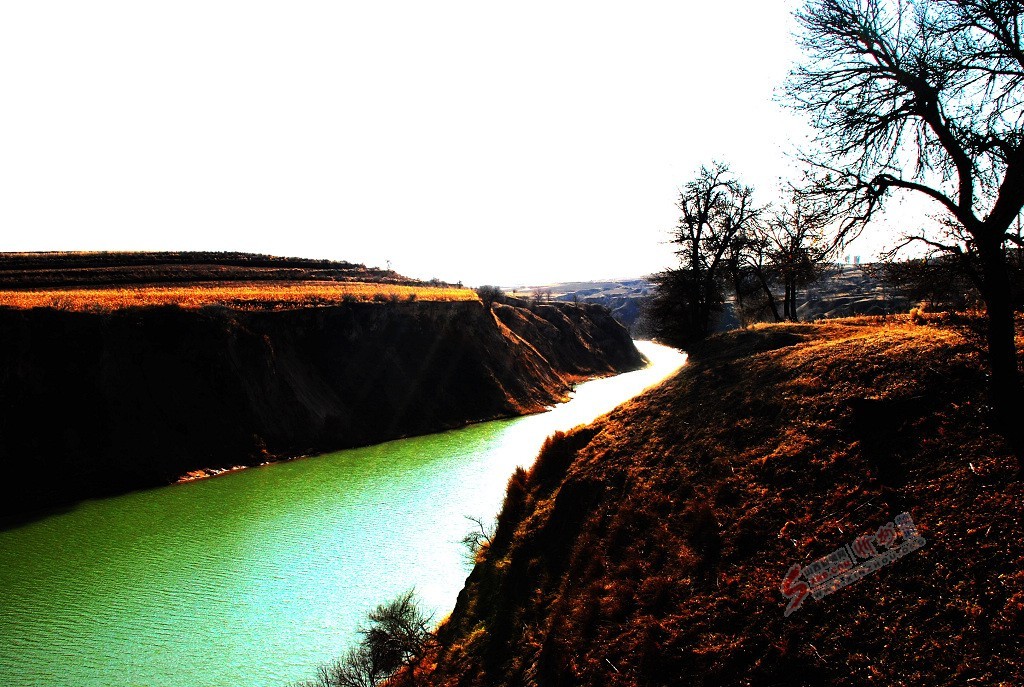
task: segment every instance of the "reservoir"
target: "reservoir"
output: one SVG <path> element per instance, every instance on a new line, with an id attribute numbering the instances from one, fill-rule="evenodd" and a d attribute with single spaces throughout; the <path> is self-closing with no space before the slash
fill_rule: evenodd
<path id="1" fill-rule="evenodd" d="M 341 656 L 356 638 L 356 628 L 371 608 L 412 587 L 438 622 L 452 607 L 470 569 L 460 540 L 472 526 L 466 515 L 492 520 L 500 507 L 507 480 L 517 465 L 529 466 L 546 436 L 590 421 L 668 376 L 684 363 L 684 353 L 648 342 L 636 344 L 652 363 L 647 369 L 579 384 L 570 401 L 542 414 L 476 424 L 466 428 L 240 471 L 205 480 L 82 503 L 69 510 L 0 533 L 0 683 L 6 687 L 93 686 L 212 687 L 280 687 L 312 676 L 317 665 Z"/>

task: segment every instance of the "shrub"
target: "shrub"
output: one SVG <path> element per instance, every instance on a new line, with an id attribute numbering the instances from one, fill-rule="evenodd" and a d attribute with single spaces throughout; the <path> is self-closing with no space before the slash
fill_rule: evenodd
<path id="1" fill-rule="evenodd" d="M 408 590 L 391 601 L 379 605 L 368 615 L 368 624 L 358 630 L 363 637 L 358 646 L 349 650 L 344 657 L 330 664 L 319 666 L 314 680 L 297 683 L 292 687 L 375 687 L 392 677 L 403 667 L 416 665 L 428 647 L 433 635 L 429 630 L 430 618 L 420 608 L 413 590 Z"/>
<path id="2" fill-rule="evenodd" d="M 387 678 L 404 665 L 416 663 L 421 656 L 431 636 L 429 629 L 430 618 L 421 610 L 415 596 L 415 591 L 410 589 L 389 602 L 377 606 L 368 616 L 369 624 L 360 630 L 363 637 L 361 644 L 369 652 L 374 673 Z"/>
<path id="3" fill-rule="evenodd" d="M 487 308 L 490 308 L 495 302 L 499 303 L 503 302 L 504 295 L 502 291 L 499 287 L 490 285 L 485 285 L 477 288 L 476 293 Z"/>
<path id="4" fill-rule="evenodd" d="M 911 321 L 915 324 L 920 325 L 926 324 L 928 320 L 926 309 L 927 309 L 927 303 L 923 302 L 916 307 L 911 309 L 910 312 Z"/>
<path id="5" fill-rule="evenodd" d="M 522 467 L 518 467 L 508 481 L 504 503 L 498 517 L 491 545 L 500 548 L 507 546 L 511 541 L 516 528 L 525 515 L 528 504 L 527 482 L 528 478 L 526 471 Z"/>
<path id="6" fill-rule="evenodd" d="M 567 433 L 557 431 L 546 439 L 529 473 L 529 483 L 531 487 L 538 488 L 548 491 L 552 490 L 558 485 L 576 456 L 577 452 L 587 445 L 597 432 L 596 428 L 589 426 L 574 429 Z"/>
<path id="7" fill-rule="evenodd" d="M 472 516 L 465 516 L 473 525 L 462 538 L 461 542 L 465 548 L 467 561 L 471 566 L 477 563 L 480 555 L 484 551 L 492 544 L 493 530 L 485 525 L 483 518 Z"/>

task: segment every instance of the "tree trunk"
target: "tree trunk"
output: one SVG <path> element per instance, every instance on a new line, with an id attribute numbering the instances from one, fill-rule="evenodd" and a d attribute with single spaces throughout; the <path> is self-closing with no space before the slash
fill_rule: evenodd
<path id="1" fill-rule="evenodd" d="M 785 280 L 785 300 L 784 309 L 786 321 L 796 321 L 796 312 L 795 295 L 796 291 L 795 278 L 790 275 L 786 275 Z"/>
<path id="2" fill-rule="evenodd" d="M 760 269 L 756 269 L 756 274 L 761 285 L 765 293 L 775 322 L 780 322 L 781 320 L 776 301 L 769 285 Z"/>
<path id="3" fill-rule="evenodd" d="M 992 375 L 990 391 L 999 431 L 1005 436 L 1017 457 L 1019 464 L 1024 457 L 1024 433 L 1021 426 L 1024 419 L 1018 371 L 1014 321 L 1014 310 L 1010 292 L 1010 281 L 1003 246 L 979 241 L 979 252 L 984 284 L 983 296 L 986 303 L 988 325 L 987 330 L 987 342 Z"/>
<path id="4" fill-rule="evenodd" d="M 790 291 L 790 310 L 791 318 L 794 322 L 798 320 L 796 299 L 797 287 L 796 279 L 794 278 Z"/>

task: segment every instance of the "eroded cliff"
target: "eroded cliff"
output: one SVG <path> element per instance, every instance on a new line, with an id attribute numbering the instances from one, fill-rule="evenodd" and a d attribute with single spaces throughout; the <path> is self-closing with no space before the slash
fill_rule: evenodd
<path id="1" fill-rule="evenodd" d="M 134 308 L 103 313 L 2 309 L 0 315 L 0 458 L 5 475 L 0 492 L 0 512 L 11 515 L 129 489 L 166 484 L 193 470 L 257 464 L 277 458 L 353 447 L 499 417 L 530 412 L 564 399 L 575 380 L 639 367 L 643 361 L 626 332 L 604 309 L 589 306 L 485 307 L 479 302 L 391 302 L 271 311 L 242 311 L 221 307 L 186 309 L 175 307 Z"/>

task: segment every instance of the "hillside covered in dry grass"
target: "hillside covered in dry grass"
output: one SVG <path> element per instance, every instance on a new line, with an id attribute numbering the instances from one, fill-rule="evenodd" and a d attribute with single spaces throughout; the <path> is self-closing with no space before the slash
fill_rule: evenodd
<path id="1" fill-rule="evenodd" d="M 342 261 L 273 256 L 240 252 L 166 251 L 58 251 L 54 252 L 0 252 L 0 289 L 130 286 L 212 282 L 348 282 L 414 284 L 420 283 L 393 271 Z"/>
<path id="2" fill-rule="evenodd" d="M 0 290 L 0 307 L 25 309 L 46 307 L 70 311 L 107 312 L 130 308 L 170 305 L 192 309 L 210 306 L 220 306 L 243 310 L 276 310 L 294 308 L 327 307 L 344 303 L 365 302 L 431 301 L 451 302 L 480 300 L 473 290 L 464 288 L 369 282 L 263 282 L 241 283 L 226 283 L 196 284 L 184 286 L 142 286 L 107 288 L 80 288 L 13 290 Z"/>
<path id="3" fill-rule="evenodd" d="M 1015 460 L 986 426 L 985 375 L 979 346 L 968 331 L 949 322 L 913 325 L 905 318 L 871 318 L 809 324 L 770 325 L 713 337 L 677 376 L 592 424 L 549 440 L 531 470 L 514 474 L 491 546 L 484 548 L 453 613 L 439 630 L 440 647 L 416 671 L 430 685 L 1017 685 L 1024 679 L 1024 544 L 1021 540 L 1022 489 Z M 780 586 L 791 564 L 805 565 L 879 529 L 903 511 L 911 515 L 927 545 L 820 600 L 809 598 L 788 618 Z"/>
<path id="4" fill-rule="evenodd" d="M 24 309 L 45 307 L 68 311 L 110 312 L 125 308 L 170 305 L 194 309 L 212 305 L 251 310 L 321 307 L 364 301 L 386 302 L 407 301 L 478 301 L 475 291 L 441 282 L 422 282 L 393 272 L 354 263 L 227 252 L 55 252 L 51 253 L 0 253 L 0 307 Z"/>

